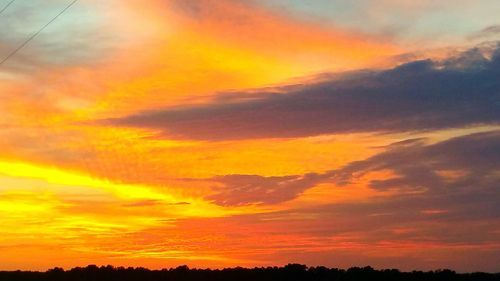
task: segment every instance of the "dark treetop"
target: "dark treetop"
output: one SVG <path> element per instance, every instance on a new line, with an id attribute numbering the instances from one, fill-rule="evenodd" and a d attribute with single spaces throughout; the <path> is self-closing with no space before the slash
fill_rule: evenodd
<path id="1" fill-rule="evenodd" d="M 220 269 L 191 269 L 186 266 L 180 266 L 176 268 L 157 270 L 151 270 L 144 268 L 101 266 L 90 265 L 86 267 L 77 267 L 66 271 L 61 268 L 55 268 L 44 272 L 22 271 L 6 271 L 0 272 L 0 281 L 13 281 L 44 280 L 57 281 L 62 280 L 75 281 L 86 280 L 90 281 L 99 280 L 111 281 L 116 280 L 124 281 L 133 280 L 141 281 L 158 280 L 193 281 L 241 281 L 250 280 L 254 281 L 305 280 L 337 280 L 341 281 L 358 280 L 400 280 L 404 281 L 431 280 L 468 280 L 472 281 L 493 280 L 500 280 L 500 273 L 458 273 L 447 269 L 423 272 L 423 271 L 402 272 L 396 269 L 376 270 L 368 266 L 363 268 L 355 267 L 346 270 L 342 269 L 322 267 L 309 267 L 299 264 L 289 264 L 283 267 L 274 267 L 244 268 L 240 267 Z"/>

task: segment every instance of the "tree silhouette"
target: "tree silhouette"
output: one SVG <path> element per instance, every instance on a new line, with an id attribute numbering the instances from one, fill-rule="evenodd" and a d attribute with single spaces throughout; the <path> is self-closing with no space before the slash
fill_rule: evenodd
<path id="1" fill-rule="evenodd" d="M 402 272 L 396 269 L 376 270 L 370 266 L 362 267 L 353 267 L 348 269 L 328 268 L 323 266 L 311 267 L 300 264 L 289 264 L 283 267 L 265 267 L 245 268 L 241 267 L 218 269 L 190 269 L 186 264 L 175 268 L 156 270 L 151 270 L 141 267 L 119 267 L 90 265 L 86 267 L 78 267 L 68 270 L 56 267 L 45 272 L 25 271 L 0 271 L 0 281 L 6 281 L 139 281 L 368 281 L 373 280 L 398 281 L 500 281 L 500 273 L 457 273 L 451 270 L 445 269 L 424 272 L 422 271 Z"/>

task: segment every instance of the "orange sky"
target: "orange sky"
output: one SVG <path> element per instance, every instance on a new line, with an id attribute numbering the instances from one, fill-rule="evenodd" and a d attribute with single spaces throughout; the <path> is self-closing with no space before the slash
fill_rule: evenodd
<path id="1" fill-rule="evenodd" d="M 162 127 L 123 125 L 108 121 L 150 112 L 177 110 L 189 118 L 191 109 L 231 105 L 237 107 L 249 101 L 263 99 L 262 92 L 289 95 L 286 85 L 304 86 L 342 78 L 333 74 L 364 69 L 381 70 L 429 53 L 441 56 L 442 50 L 430 51 L 424 47 L 409 49 L 402 39 L 390 33 L 375 33 L 342 25 L 326 24 L 276 11 L 252 1 L 112 1 L 81 1 L 19 53 L 0 67 L 0 212 L 0 244 L 2 269 L 44 269 L 56 266 L 70 267 L 91 264 L 131 265 L 158 268 L 186 264 L 199 267 L 274 265 L 292 262 L 344 267 L 369 264 L 379 267 L 424 268 L 446 267 L 446 261 L 460 269 L 493 270 L 490 264 L 468 264 L 463 256 L 471 251 L 491 257 L 499 253 L 500 241 L 456 232 L 457 239 L 442 239 L 434 236 L 444 227 L 457 228 L 453 219 L 436 227 L 436 221 L 425 218 L 447 212 L 438 207 L 418 206 L 419 222 L 379 220 L 386 213 L 365 207 L 421 195 L 421 190 L 373 189 L 371 183 L 393 178 L 398 173 L 389 167 L 359 172 L 355 179 L 342 184 L 332 172 L 384 153 L 389 144 L 411 138 L 426 138 L 426 147 L 459 136 L 498 129 L 495 124 L 488 123 L 460 128 L 456 126 L 420 131 L 316 133 L 288 136 L 203 139 L 166 133 Z M 4 53 L 38 25 L 21 24 L 12 17 L 23 8 L 15 5 L 0 19 L 13 27 L 15 36 L 0 40 L 0 50 Z M 40 0 L 35 13 L 37 19 L 53 14 L 66 4 L 56 0 L 45 8 Z M 486 226 L 498 218 L 488 217 L 467 222 L 493 235 L 500 230 Z M 452 181 L 464 176 L 453 168 L 442 172 L 443 177 Z M 246 128 L 234 127 L 235 133 Z"/>

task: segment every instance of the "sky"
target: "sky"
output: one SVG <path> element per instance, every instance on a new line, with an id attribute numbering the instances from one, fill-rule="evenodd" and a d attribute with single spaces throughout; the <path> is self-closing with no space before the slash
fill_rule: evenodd
<path id="1" fill-rule="evenodd" d="M 0 270 L 43 270 L 57 266 L 67 268 L 89 264 L 161 268 L 182 265 L 217 268 L 239 266 L 251 267 L 297 263 L 345 268 L 353 266 L 426 270 L 448 268 L 460 271 L 500 272 L 500 39 L 499 0 L 348 1 L 344 0 L 149 0 L 79 0 L 0 66 Z M 70 0 L 0 0 L 0 51 L 0 60 L 5 58 L 67 6 Z"/>

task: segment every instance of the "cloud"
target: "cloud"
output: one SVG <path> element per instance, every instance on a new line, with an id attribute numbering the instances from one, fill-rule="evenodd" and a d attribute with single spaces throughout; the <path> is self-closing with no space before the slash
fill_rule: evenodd
<path id="1" fill-rule="evenodd" d="M 147 207 L 159 205 L 177 206 L 184 205 L 190 205 L 190 203 L 188 202 L 182 202 L 184 201 L 179 202 L 169 203 L 165 203 L 160 200 L 153 200 L 149 199 L 151 200 L 141 200 L 129 203 L 123 204 L 123 206 L 128 207 Z"/>
<path id="2" fill-rule="evenodd" d="M 256 175 L 228 175 L 215 177 L 213 180 L 222 185 L 215 188 L 217 193 L 206 198 L 219 205 L 226 206 L 230 206 L 252 204 L 274 204 L 293 199 L 305 190 L 314 186 L 321 178 L 320 174 L 312 173 L 300 176 L 263 177 Z"/>
<path id="3" fill-rule="evenodd" d="M 330 79 L 255 93 L 261 99 L 226 103 L 214 103 L 193 107 L 170 108 L 163 110 L 145 112 L 121 118 L 108 120 L 111 124 L 160 130 L 167 137 L 174 138 L 212 140 L 301 137 L 318 135 L 360 132 L 405 132 L 464 127 L 480 124 L 498 124 L 500 120 L 500 79 L 500 49 L 494 49 L 491 59 L 486 59 L 481 48 L 475 48 L 465 52 L 460 56 L 439 62 L 428 60 L 410 62 L 389 70 L 360 72 Z M 242 92 L 242 96 L 248 93 Z"/>
<path id="4" fill-rule="evenodd" d="M 378 179 L 369 181 L 369 187 L 378 190 L 393 190 L 403 194 L 420 194 L 426 203 L 435 202 L 422 208 L 439 210 L 452 202 L 477 207 L 478 203 L 482 204 L 481 212 L 495 216 L 500 215 L 500 209 L 495 202 L 500 199 L 500 193 L 496 190 L 500 177 L 498 173 L 500 169 L 500 131 L 492 131 L 456 137 L 433 144 L 428 144 L 426 139 L 411 139 L 389 145 L 384 151 L 369 158 L 361 161 L 352 162 L 340 168 L 321 173 L 314 173 L 276 177 L 264 177 L 256 175 L 230 175 L 216 177 L 212 179 L 220 185 L 215 189 L 216 193 L 206 198 L 217 204 L 227 206 L 254 204 L 274 204 L 294 199 L 306 190 L 320 183 L 334 183 L 340 186 L 351 184 L 355 184 L 356 179 L 369 173 L 389 170 L 393 172 L 394 177 L 382 180 Z"/>
<path id="5" fill-rule="evenodd" d="M 409 189 L 432 193 L 446 193 L 455 194 L 464 192 L 471 196 L 484 192 L 491 192 L 495 195 L 494 187 L 499 177 L 497 172 L 500 168 L 500 155 L 495 152 L 500 151 L 500 131 L 492 131 L 456 137 L 434 144 L 427 144 L 421 139 L 411 140 L 396 143 L 391 145 L 383 152 L 365 160 L 350 163 L 342 168 L 327 173 L 339 184 L 343 184 L 353 179 L 355 174 L 360 175 L 375 171 L 392 170 L 396 176 L 385 180 L 374 180 L 369 183 L 371 187 L 377 189 L 397 189 L 402 190 Z"/>
<path id="6" fill-rule="evenodd" d="M 479 31 L 472 34 L 467 38 L 470 40 L 479 39 L 492 38 L 500 36 L 500 25 L 493 25 L 486 27 Z"/>

